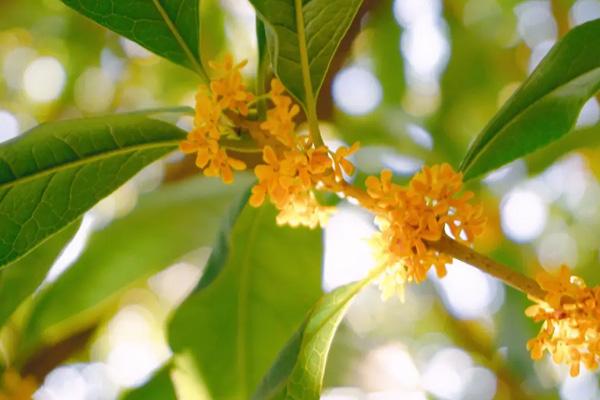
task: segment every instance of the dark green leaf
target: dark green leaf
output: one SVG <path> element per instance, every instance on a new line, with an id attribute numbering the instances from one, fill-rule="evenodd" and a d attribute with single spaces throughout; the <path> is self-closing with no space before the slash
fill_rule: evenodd
<path id="1" fill-rule="evenodd" d="M 355 16 L 363 0 L 250 0 L 267 27 L 267 37 L 273 66 L 276 74 L 293 96 L 307 106 L 307 96 L 303 80 L 303 53 L 302 49 L 306 47 L 307 65 L 310 71 L 307 77 L 312 88 L 312 97 L 316 98 L 332 59 L 339 45 Z M 301 10 L 301 15 L 296 13 L 297 8 Z"/>
<path id="2" fill-rule="evenodd" d="M 172 365 L 168 364 L 151 377 L 149 381 L 142 386 L 127 393 L 123 396 L 122 400 L 177 400 L 176 390 L 170 377 Z"/>
<path id="3" fill-rule="evenodd" d="M 559 41 L 522 86 L 507 102 L 478 137 L 463 161 L 461 167 L 466 179 L 477 177 L 531 152 L 561 137 L 572 129 L 585 102 L 600 89 L 600 20 L 594 20 L 575 28 Z"/>
<path id="4" fill-rule="evenodd" d="M 61 0 L 68 6 L 111 30 L 136 42 L 157 54 L 204 75 L 199 52 L 199 0 Z"/>
<path id="5" fill-rule="evenodd" d="M 314 306 L 301 327 L 289 341 L 254 395 L 253 400 L 280 399 L 319 400 L 328 353 L 335 333 L 345 313 L 351 302 L 360 291 L 371 280 L 368 278 L 362 281 L 341 287 L 323 296 Z"/>
<path id="6" fill-rule="evenodd" d="M 139 205 L 132 213 L 93 235 L 86 250 L 73 266 L 72 266 L 41 294 L 32 311 L 26 337 L 34 345 L 41 335 L 52 341 L 65 332 L 79 328 L 94 321 L 100 311 L 112 303 L 112 299 L 133 283 L 168 266 L 193 250 L 212 245 L 222 217 L 231 201 L 238 196 L 249 181 L 241 176 L 236 185 L 226 186 L 216 180 L 203 178 L 193 179 L 165 187 L 142 198 Z"/>
<path id="7" fill-rule="evenodd" d="M 258 98 L 266 92 L 266 88 L 267 74 L 269 70 L 268 54 L 266 34 L 265 26 L 261 19 L 257 17 L 256 20 L 256 33 L 258 49 L 258 61 L 256 81 L 256 92 Z M 258 114 L 260 119 L 266 119 L 266 99 L 259 99 L 257 105 Z"/>
<path id="8" fill-rule="evenodd" d="M 200 288 L 179 308 L 169 326 L 169 340 L 172 348 L 177 354 L 186 353 L 193 358 L 212 397 L 216 399 L 248 399 L 275 358 L 277 352 L 300 324 L 306 312 L 320 295 L 320 276 L 322 247 L 320 231 L 276 226 L 273 207 L 254 208 L 247 206 L 241 213 L 212 256 L 208 267 L 209 279 L 201 283 Z"/>
<path id="9" fill-rule="evenodd" d="M 0 267 L 16 260 L 78 218 L 100 200 L 112 192 L 147 165 L 175 149 L 178 141 L 185 136 L 185 132 L 170 124 L 136 115 L 106 117 L 66 121 L 40 125 L 22 136 L 0 145 L 0 228 Z"/>
<path id="10" fill-rule="evenodd" d="M 72 224 L 24 257 L 14 263 L 7 266 L 4 270 L 0 271 L 0 327 L 4 324 L 21 303 L 35 291 L 39 287 L 51 266 L 65 246 L 72 238 L 78 230 L 80 224 L 79 221 Z"/>

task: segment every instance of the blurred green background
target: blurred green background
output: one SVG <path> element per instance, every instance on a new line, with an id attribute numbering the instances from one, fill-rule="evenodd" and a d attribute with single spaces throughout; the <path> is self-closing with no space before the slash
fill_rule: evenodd
<path id="1" fill-rule="evenodd" d="M 25 364 L 24 370 L 44 379 L 34 399 L 111 399 L 142 384 L 171 357 L 164 326 L 170 315 L 199 280 L 224 209 L 244 188 L 244 180 L 230 189 L 204 178 L 188 178 L 193 169 L 177 155 L 153 165 L 86 214 L 73 241 L 54 263 L 42 286 L 55 288 L 52 296 L 26 301 L 0 333 L 0 362 Z M 354 159 L 359 171 L 357 179 L 390 167 L 399 177 L 409 178 L 423 163 L 449 162 L 456 167 L 471 141 L 552 46 L 569 28 L 600 16 L 600 0 L 365 0 L 357 20 L 342 44 L 318 102 L 326 140 L 333 145 L 359 140 L 363 146 Z M 409 286 L 405 304 L 392 300 L 382 304 L 377 288 L 368 288 L 352 305 L 334 342 L 326 371 L 324 400 L 437 399 L 600 399 L 597 374 L 585 372 L 575 379 L 546 359 L 534 364 L 524 346 L 537 329 L 522 313 L 529 303 L 526 297 L 458 261 L 444 280 L 433 277 L 421 286 Z M 156 56 L 64 7 L 58 0 L 0 0 L 0 142 L 47 121 L 165 106 L 192 105 L 198 83 L 197 76 Z M 540 268 L 553 270 L 566 263 L 591 284 L 598 284 L 600 213 L 600 107 L 596 98 L 585 105 L 575 131 L 549 147 L 503 168 L 472 187 L 484 203 L 490 222 L 476 249 L 532 276 Z M 323 284 L 326 291 L 364 276 L 373 263 L 367 241 L 374 228 L 370 216 L 351 204 L 343 203 L 324 232 Z M 209 59 L 229 52 L 250 62 L 244 71 L 250 81 L 256 67 L 255 15 L 245 0 L 206 0 L 202 2 L 202 46 Z M 174 374 L 181 398 L 202 399 L 202 383 L 191 382 L 183 361 Z M 164 271 L 157 265 L 122 274 L 128 267 L 127 250 L 148 264 L 185 252 Z M 181 244 L 179 249 L 154 250 L 156 235 Z M 207 221 L 204 214 L 190 219 L 199 206 L 215 204 L 215 217 Z M 199 181 L 203 191 L 180 196 L 190 179 Z M 169 215 L 162 207 L 176 197 L 178 210 Z M 188 130 L 192 119 L 184 117 L 172 122 Z M 100 250 L 85 252 L 87 243 L 100 244 Z"/>

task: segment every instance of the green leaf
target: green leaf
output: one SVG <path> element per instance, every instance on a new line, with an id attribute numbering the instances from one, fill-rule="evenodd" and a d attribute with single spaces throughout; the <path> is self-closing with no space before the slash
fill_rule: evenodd
<path id="1" fill-rule="evenodd" d="M 115 298 L 133 283 L 170 265 L 185 255 L 204 246 L 212 245 L 222 217 L 231 201 L 240 195 L 249 181 L 241 176 L 236 185 L 223 185 L 219 181 L 200 177 L 167 186 L 142 198 L 137 208 L 131 213 L 92 235 L 86 250 L 76 262 L 50 286 L 40 294 L 31 314 L 26 336 L 29 342 L 26 346 L 35 345 L 40 337 L 53 342 L 66 332 L 82 328 L 94 321 L 102 311 L 112 304 Z"/>
<path id="2" fill-rule="evenodd" d="M 125 115 L 108 117 L 73 120 L 40 125 L 22 136 L 0 145 L 0 228 L 0 267 L 16 260 L 78 218 L 85 212 L 128 180 L 144 167 L 175 149 L 178 141 L 185 137 L 185 132 L 170 124 L 136 115 Z"/>
<path id="3" fill-rule="evenodd" d="M 0 326 L 2 326 L 23 301 L 33 293 L 40 285 L 44 279 L 48 271 L 63 249 L 76 233 L 80 225 L 80 220 L 69 226 L 27 255 L 16 262 L 7 266 L 4 270 L 0 271 Z"/>
<path id="4" fill-rule="evenodd" d="M 561 137 L 572 129 L 585 102 L 600 89 L 600 20 L 594 20 L 575 28 L 559 41 L 522 86 L 507 102 L 473 143 L 460 168 L 465 173 L 465 179 L 474 178 L 499 167 L 517 158 L 525 155 Z"/>
<path id="5" fill-rule="evenodd" d="M 363 0 L 250 0 L 267 27 L 267 38 L 273 66 L 276 74 L 292 95 L 307 107 L 311 107 L 311 101 L 317 97 L 332 59 L 341 41 L 351 24 Z"/>
<path id="6" fill-rule="evenodd" d="M 170 375 L 171 373 L 172 365 L 169 363 L 152 376 L 149 381 L 140 387 L 133 390 L 125 394 L 122 398 L 122 400 L 177 400 L 177 394 Z"/>
<path id="7" fill-rule="evenodd" d="M 109 29 L 134 41 L 151 51 L 165 58 L 205 76 L 199 52 L 199 19 L 200 15 L 199 10 L 200 0 L 61 0 L 68 6 Z"/>
<path id="8" fill-rule="evenodd" d="M 528 155 L 525 159 L 527 165 L 527 169 L 530 175 L 534 175 L 542 172 L 560 158 L 569 153 L 578 149 L 587 148 L 597 148 L 600 144 L 600 125 L 596 125 L 573 131 L 541 150 Z"/>
<path id="9" fill-rule="evenodd" d="M 320 397 L 327 358 L 333 338 L 342 319 L 351 302 L 361 290 L 371 281 L 373 277 L 369 277 L 364 280 L 338 288 L 322 297 L 313 307 L 299 330 L 294 334 L 280 354 L 253 397 L 254 400 L 278 399 L 318 400 Z"/>
<path id="10" fill-rule="evenodd" d="M 320 286 L 322 246 L 320 231 L 277 226 L 275 222 L 275 211 L 270 205 L 257 209 L 246 206 L 230 226 L 224 230 L 223 238 L 211 257 L 207 272 L 209 277 L 201 282 L 198 289 L 177 311 L 169 326 L 169 341 L 174 353 L 192 356 L 211 395 L 216 399 L 248 399 L 275 358 L 279 350 L 300 324 L 306 312 L 320 295 Z"/>
<path id="11" fill-rule="evenodd" d="M 268 54 L 266 32 L 264 24 L 260 18 L 256 17 L 256 32 L 258 56 L 258 60 L 256 82 L 256 94 L 259 99 L 257 103 L 257 110 L 259 118 L 264 120 L 266 117 L 266 107 L 267 109 L 266 99 L 260 98 L 266 91 L 266 86 L 267 76 L 269 69 Z"/>

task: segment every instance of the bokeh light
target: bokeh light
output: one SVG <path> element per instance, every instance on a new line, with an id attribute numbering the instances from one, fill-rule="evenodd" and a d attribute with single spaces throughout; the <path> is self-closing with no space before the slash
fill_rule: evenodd
<path id="1" fill-rule="evenodd" d="M 355 206 L 347 205 L 341 205 L 331 218 L 325 230 L 325 248 L 323 278 L 324 290 L 329 291 L 339 286 L 364 278 L 370 269 L 374 267 L 375 263 L 369 241 L 375 230 L 371 216 L 363 210 Z"/>
<path id="2" fill-rule="evenodd" d="M 572 25 L 578 25 L 586 22 L 591 20 L 600 18 L 600 0 L 577 0 L 573 5 L 570 11 L 570 15 L 572 23 Z"/>
<path id="3" fill-rule="evenodd" d="M 504 290 L 500 283 L 494 279 L 471 266 L 459 260 L 455 259 L 452 264 L 447 267 L 448 273 L 444 278 L 440 279 L 436 277 L 434 272 L 430 273 L 430 278 L 435 282 L 441 293 L 442 298 L 449 311 L 459 319 L 466 319 L 487 318 L 499 309 L 502 304 Z"/>
<path id="4" fill-rule="evenodd" d="M 26 68 L 23 77 L 23 86 L 26 93 L 30 99 L 36 102 L 47 102 L 55 99 L 60 96 L 64 87 L 66 79 L 66 73 L 62 64 L 55 57 L 39 57 L 29 64 Z"/>
<path id="5" fill-rule="evenodd" d="M 342 70 L 337 74 L 333 83 L 333 97 L 336 104 L 341 110 L 350 115 L 361 115 L 366 114 L 374 110 L 380 104 L 382 97 L 382 92 L 380 84 L 376 77 L 366 68 L 358 66 L 351 66 Z"/>
<path id="6" fill-rule="evenodd" d="M 515 188 L 502 199 L 501 210 L 501 218 L 502 228 L 508 237 L 517 242 L 528 242 L 538 237 L 542 232 L 546 223 L 548 213 L 547 206 L 539 195 L 535 191 Z"/>
<path id="7" fill-rule="evenodd" d="M 99 68 L 89 68 L 77 79 L 74 93 L 75 101 L 78 107 L 85 112 L 94 113 L 99 113 L 107 110 L 112 103 L 115 91 L 114 85 L 109 75 Z"/>
<path id="8" fill-rule="evenodd" d="M 0 110 L 0 143 L 9 140 L 18 136 L 20 130 L 18 121 L 14 115 L 8 111 L 4 110 Z"/>
<path id="9" fill-rule="evenodd" d="M 557 39 L 558 30 L 551 9 L 550 2 L 543 0 L 531 0 L 522 2 L 515 7 L 515 12 L 518 18 L 518 32 L 527 45 L 532 48 L 545 41 L 553 41 Z"/>

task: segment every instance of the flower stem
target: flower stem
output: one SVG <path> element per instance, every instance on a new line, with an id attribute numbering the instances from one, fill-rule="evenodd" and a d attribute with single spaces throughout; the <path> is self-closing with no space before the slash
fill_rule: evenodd
<path id="1" fill-rule="evenodd" d="M 324 145 L 319 128 L 318 119 L 316 111 L 316 102 L 311 79 L 305 28 L 303 9 L 303 0 L 294 0 L 296 19 L 296 25 L 298 37 L 302 76 L 304 86 L 305 98 L 305 109 L 309 127 L 310 135 L 315 146 L 319 147 Z"/>
<path id="2" fill-rule="evenodd" d="M 534 298 L 541 299 L 545 298 L 545 291 L 538 285 L 536 281 L 520 273 L 509 267 L 497 262 L 444 235 L 439 241 L 434 241 L 428 242 L 428 246 L 443 253 L 469 264 L 480 270 L 501 280 L 510 286 Z"/>

